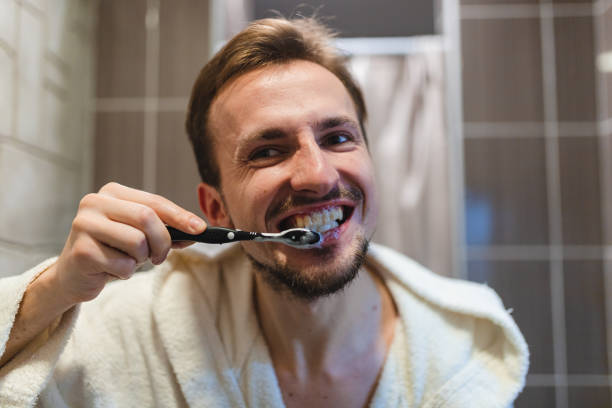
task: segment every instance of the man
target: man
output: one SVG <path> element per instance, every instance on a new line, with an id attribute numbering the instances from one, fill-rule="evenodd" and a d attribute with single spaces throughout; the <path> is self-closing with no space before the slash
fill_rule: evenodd
<path id="1" fill-rule="evenodd" d="M 194 234 L 204 231 L 206 223 L 162 197 L 112 183 L 83 198 L 62 254 L 19 276 L 2 280 L 0 288 L 0 406 L 288 406 L 292 407 L 435 406 L 508 406 L 521 390 L 527 368 L 527 349 L 522 336 L 494 293 L 487 287 L 436 277 L 392 250 L 368 244 L 375 227 L 378 207 L 372 165 L 364 132 L 365 108 L 360 92 L 330 42 L 328 31 L 312 19 L 257 21 L 229 42 L 201 71 L 193 90 L 187 124 L 203 181 L 197 189 L 201 208 L 211 224 L 254 231 L 275 232 L 302 225 L 322 232 L 323 240 L 319 248 L 298 249 L 275 243 L 245 242 L 212 259 L 190 250 L 168 252 L 172 246 L 165 224 Z M 129 279 L 138 265 L 149 259 L 159 267 L 125 282 L 114 282 L 101 293 L 110 279 Z"/>

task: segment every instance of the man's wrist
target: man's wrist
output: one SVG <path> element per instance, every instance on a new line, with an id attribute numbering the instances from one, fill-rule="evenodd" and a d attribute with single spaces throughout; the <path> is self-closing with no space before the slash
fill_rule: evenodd
<path id="1" fill-rule="evenodd" d="M 56 262 L 36 277 L 30 284 L 27 289 L 26 296 L 31 296 L 37 299 L 36 303 L 44 304 L 49 315 L 54 315 L 59 316 L 78 303 L 73 301 L 62 289 L 58 273 Z"/>

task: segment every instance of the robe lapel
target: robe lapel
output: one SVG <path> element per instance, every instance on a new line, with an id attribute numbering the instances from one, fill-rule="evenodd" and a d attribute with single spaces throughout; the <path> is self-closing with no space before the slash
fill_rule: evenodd
<path id="1" fill-rule="evenodd" d="M 201 290 L 180 258 L 176 258 L 167 263 L 167 270 L 162 273 L 156 287 L 156 299 L 152 309 L 162 342 L 188 405 L 194 407 L 245 407 L 244 399 L 231 366 L 228 361 L 215 326 L 214 316 Z M 218 273 L 218 271 L 209 271 L 205 273 Z"/>

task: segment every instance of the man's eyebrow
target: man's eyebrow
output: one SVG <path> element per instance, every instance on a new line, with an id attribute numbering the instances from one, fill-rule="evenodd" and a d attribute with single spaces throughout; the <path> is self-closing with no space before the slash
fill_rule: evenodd
<path id="1" fill-rule="evenodd" d="M 287 137 L 286 131 L 280 128 L 267 128 L 255 132 L 251 134 L 246 135 L 239 140 L 239 144 L 247 144 L 251 142 L 255 142 L 261 140 L 274 140 L 281 139 Z"/>
<path id="2" fill-rule="evenodd" d="M 272 140 L 279 139 L 283 138 L 287 136 L 286 132 L 282 129 L 278 128 L 271 128 L 269 129 L 265 129 L 262 131 L 257 133 L 254 137 L 256 139 Z"/>
<path id="3" fill-rule="evenodd" d="M 348 116 L 338 116 L 336 117 L 332 117 L 326 118 L 318 122 L 314 123 L 313 127 L 316 131 L 321 132 L 335 127 L 346 126 L 353 128 L 357 130 L 360 128 L 357 122 Z M 280 128 L 267 128 L 241 138 L 243 143 L 247 143 L 260 140 L 276 140 L 288 137 L 288 133 L 287 130 Z"/>
<path id="4" fill-rule="evenodd" d="M 335 127 L 346 126 L 354 128 L 357 131 L 360 127 L 356 121 L 351 118 L 347 116 L 339 116 L 337 117 L 333 117 L 327 118 L 321 121 L 314 126 L 317 131 L 323 131 Z"/>

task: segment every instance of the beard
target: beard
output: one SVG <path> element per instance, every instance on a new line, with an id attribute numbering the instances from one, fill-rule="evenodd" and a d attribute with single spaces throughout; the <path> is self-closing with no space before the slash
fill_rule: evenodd
<path id="1" fill-rule="evenodd" d="M 342 290 L 356 277 L 365 260 L 369 245 L 369 241 L 362 236 L 357 238 L 357 246 L 353 248 L 349 258 L 340 265 L 332 267 L 320 273 L 311 273 L 307 270 L 297 270 L 276 262 L 269 264 L 265 264 L 258 261 L 245 251 L 255 270 L 260 273 L 266 282 L 276 291 L 287 293 L 296 298 L 309 302 L 320 298 L 329 296 Z M 317 248 L 309 250 L 315 251 L 321 263 L 335 259 L 332 248 Z"/>

